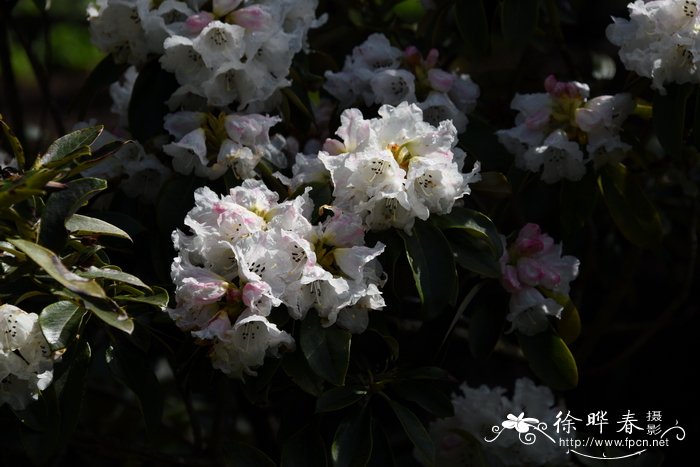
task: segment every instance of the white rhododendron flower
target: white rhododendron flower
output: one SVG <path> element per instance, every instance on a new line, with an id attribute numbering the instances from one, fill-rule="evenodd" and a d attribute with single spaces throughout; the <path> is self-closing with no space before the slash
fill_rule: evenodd
<path id="1" fill-rule="evenodd" d="M 368 106 L 379 104 L 397 105 L 402 102 L 417 103 L 424 112 L 424 120 L 436 126 L 446 119 L 452 120 L 459 133 L 463 132 L 468 122 L 467 116 L 474 108 L 480 93 L 479 87 L 465 74 L 450 73 L 435 67 L 438 59 L 438 52 L 433 48 L 425 59 L 415 47 L 409 47 L 403 52 L 391 44 L 384 34 L 376 33 L 369 36 L 364 43 L 354 48 L 351 55 L 346 58 L 343 69 L 338 72 L 326 72 L 325 89 L 339 101 L 342 108 L 349 108 L 361 102 Z"/>
<path id="2" fill-rule="evenodd" d="M 570 282 L 578 276 L 580 261 L 572 256 L 562 256 L 562 244 L 556 244 L 549 235 L 542 233 L 538 225 L 530 223 L 521 229 L 515 241 L 505 249 L 500 261 L 502 274 L 501 281 L 503 286 L 511 295 L 507 318 L 512 324 L 511 328 L 528 335 L 533 335 L 546 329 L 549 324 L 547 316 L 560 317 L 564 307 L 560 302 L 568 299 Z"/>
<path id="3" fill-rule="evenodd" d="M 474 388 L 465 383 L 461 385 L 458 393 L 452 396 L 452 404 L 454 408 L 454 416 L 432 422 L 429 427 L 429 432 L 435 444 L 436 450 L 436 462 L 447 467 L 474 465 L 484 462 L 484 459 L 492 459 L 500 465 L 507 466 L 535 465 L 540 466 L 558 466 L 569 465 L 568 450 L 557 443 L 552 443 L 542 435 L 534 444 L 523 444 L 518 436 L 518 427 L 522 432 L 535 431 L 528 424 L 538 422 L 546 423 L 546 427 L 552 427 L 561 409 L 556 406 L 554 397 L 550 389 L 544 386 L 536 386 L 528 377 L 516 380 L 512 397 L 506 397 L 506 388 L 498 387 L 490 388 L 484 385 Z M 514 433 L 509 433 L 508 429 L 490 443 L 484 439 L 494 439 L 493 427 L 514 429 Z"/>
<path id="4" fill-rule="evenodd" d="M 469 174 L 460 172 L 466 155 L 456 146 L 456 129 L 449 120 L 441 122 L 437 128 L 424 121 L 422 111 L 417 105 L 403 102 L 397 107 L 386 105 L 379 109 L 379 118 L 365 120 L 358 109 L 348 109 L 341 116 L 341 126 L 336 133 L 342 141 L 328 140 L 319 156 L 331 176 L 334 188 L 335 205 L 360 216 L 368 229 L 381 230 L 394 227 L 410 232 L 416 217 L 425 221 L 431 214 L 445 214 L 450 212 L 456 200 L 470 193 L 469 184 L 480 179 L 478 161 Z"/>
<path id="5" fill-rule="evenodd" d="M 48 387 L 53 378 L 53 356 L 39 326 L 37 313 L 28 313 L 15 306 L 3 303 L 0 307 L 0 405 L 7 403 L 15 410 L 23 410 L 32 399 L 37 399 L 40 392 Z"/>
<path id="6" fill-rule="evenodd" d="M 614 23 L 608 26 L 606 31 L 608 39 L 614 44 L 620 47 L 619 56 L 625 67 L 641 76 L 651 78 L 653 88 L 665 94 L 664 83 L 700 83 L 700 71 L 697 64 L 700 59 L 700 42 L 697 37 L 700 26 L 697 1 L 693 0 L 664 0 L 646 1 L 638 0 L 627 5 L 631 19 L 613 18 Z"/>
<path id="7" fill-rule="evenodd" d="M 634 110 L 635 103 L 629 94 L 619 94 L 612 96 L 599 96 L 589 100 L 589 86 L 578 82 L 560 82 L 552 74 L 545 79 L 546 93 L 526 94 L 516 94 L 511 103 L 511 108 L 517 111 L 515 127 L 497 131 L 498 140 L 515 156 L 515 166 L 533 172 L 541 172 L 541 179 L 547 183 L 555 183 L 561 180 L 579 180 L 586 174 L 586 164 L 593 159 L 596 168 L 612 161 L 619 161 L 631 147 L 620 139 L 621 125 Z"/>
<path id="8" fill-rule="evenodd" d="M 178 254 L 171 265 L 171 277 L 175 285 L 176 307 L 166 310 L 178 326 L 212 348 L 210 354 L 214 367 L 233 377 L 241 378 L 262 364 L 266 355 L 276 355 L 280 348 L 293 348 L 293 338 L 267 319 L 274 309 L 284 306 L 292 319 L 303 319 L 312 307 L 319 315 L 324 326 L 339 325 L 355 333 L 364 331 L 368 323 L 368 312 L 385 306 L 380 290 L 386 279 L 376 258 L 384 251 L 384 245 L 365 246 L 362 222 L 358 216 L 330 206 L 325 207 L 329 216 L 316 226 L 310 222 L 313 206 L 307 190 L 299 196 L 283 201 L 260 180 L 247 179 L 221 197 L 205 186 L 195 191 L 195 206 L 187 215 L 184 222 L 190 232 L 174 231 L 172 238 Z M 262 122 L 254 119 L 241 125 L 235 124 L 230 130 L 245 139 L 246 132 Z M 173 116 L 167 121 L 174 131 L 187 132 L 189 119 Z"/>

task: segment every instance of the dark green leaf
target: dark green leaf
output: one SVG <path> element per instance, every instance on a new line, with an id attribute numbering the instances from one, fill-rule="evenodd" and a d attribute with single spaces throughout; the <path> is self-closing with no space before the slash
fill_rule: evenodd
<path id="1" fill-rule="evenodd" d="M 629 241 L 642 248 L 648 248 L 658 244 L 662 236 L 662 227 L 659 214 L 642 189 L 628 172 L 626 167 L 622 164 L 607 166 L 601 171 L 598 181 L 601 192 L 612 217 L 619 230 Z"/>
<path id="2" fill-rule="evenodd" d="M 505 175 L 499 172 L 490 171 L 492 172 L 481 172 L 481 179 L 477 182 L 470 184 L 470 187 L 473 192 L 487 195 L 493 198 L 506 198 L 512 194 L 512 188 L 508 180 Z"/>
<path id="3" fill-rule="evenodd" d="M 433 466 L 435 463 L 435 447 L 429 434 L 417 416 L 407 408 L 397 402 L 389 400 L 389 404 L 397 417 L 406 434 L 416 448 L 416 456 L 421 463 L 425 466 Z"/>
<path id="4" fill-rule="evenodd" d="M 71 272 L 64 266 L 59 257 L 49 250 L 41 246 L 25 240 L 19 239 L 9 239 L 10 242 L 18 248 L 43 269 L 53 278 L 68 289 L 74 292 L 97 298 L 106 298 L 104 290 L 93 280 L 89 280 L 81 277 Z"/>
<path id="5" fill-rule="evenodd" d="M 83 128 L 61 137 L 51 144 L 44 155 L 38 159 L 36 164 L 40 167 L 48 164 L 55 163 L 77 151 L 84 147 L 88 146 L 94 142 L 103 130 L 103 125 L 93 127 Z"/>
<path id="6" fill-rule="evenodd" d="M 155 306 L 163 310 L 168 306 L 169 298 L 167 291 L 159 286 L 152 286 L 153 294 L 139 295 L 121 295 L 114 297 L 114 300 L 119 301 L 127 301 L 143 303 Z"/>
<path id="7" fill-rule="evenodd" d="M 578 372 L 576 363 L 570 351 L 562 339 L 550 328 L 533 336 L 529 336 L 518 333 L 518 340 L 532 371 L 549 386 L 554 389 L 565 390 L 574 388 L 578 383 Z"/>
<path id="8" fill-rule="evenodd" d="M 367 465 L 369 467 L 392 467 L 396 465 L 393 452 L 385 431 L 382 427 L 382 423 L 374 417 L 372 417 L 372 425 L 371 425 L 373 436 L 372 450 L 371 457 Z"/>
<path id="9" fill-rule="evenodd" d="M 226 467 L 274 467 L 277 465 L 266 454 L 249 444 L 234 441 L 225 443 L 223 456 L 221 460 Z"/>
<path id="10" fill-rule="evenodd" d="M 317 399 L 316 406 L 316 413 L 335 411 L 339 410 L 354 404 L 362 399 L 367 395 L 367 391 L 355 388 L 347 387 L 340 387 L 336 388 L 333 388 L 325 392 Z"/>
<path id="11" fill-rule="evenodd" d="M 403 21 L 412 23 L 417 22 L 421 19 L 425 12 L 421 0 L 403 0 L 396 4 L 392 9 L 393 13 Z"/>
<path id="12" fill-rule="evenodd" d="M 446 231 L 445 235 L 449 242 L 457 263 L 463 268 L 476 273 L 484 277 L 499 278 L 501 274 L 499 259 L 493 251 L 489 244 L 481 239 L 471 236 L 460 231 Z"/>
<path id="13" fill-rule="evenodd" d="M 562 225 L 568 235 L 581 229 L 589 220 L 593 213 L 599 194 L 596 181 L 596 172 L 588 170 L 581 180 L 575 182 L 567 180 L 561 181 L 560 202 L 560 217 Z"/>
<path id="14" fill-rule="evenodd" d="M 24 151 L 22 146 L 19 140 L 9 126 L 5 122 L 1 114 L 0 117 L 0 127 L 5 137 L 12 152 L 13 157 L 17 161 L 17 165 L 20 170 L 23 170 L 25 165 L 25 160 Z"/>
<path id="15" fill-rule="evenodd" d="M 324 442 L 318 430 L 311 426 L 307 426 L 284 442 L 282 450 L 281 463 L 281 467 L 327 467 L 326 455 Z"/>
<path id="16" fill-rule="evenodd" d="M 145 288 L 150 291 L 150 288 L 137 277 L 121 271 L 117 269 L 103 268 L 97 268 L 92 266 L 86 270 L 80 270 L 75 272 L 79 275 L 91 279 L 106 279 L 114 281 L 121 282 L 136 286 Z"/>
<path id="17" fill-rule="evenodd" d="M 669 156 L 673 158 L 679 158 L 682 153 L 686 128 L 685 123 L 687 101 L 693 89 L 692 84 L 679 84 L 671 83 L 665 86 L 666 94 L 655 93 L 653 104 L 653 113 L 652 120 L 655 132 L 662 146 Z"/>
<path id="18" fill-rule="evenodd" d="M 131 240 L 131 237 L 123 230 L 103 220 L 78 214 L 74 214 L 65 221 L 65 227 L 72 233 L 79 236 L 88 235 L 105 235 L 128 239 Z"/>
<path id="19" fill-rule="evenodd" d="M 501 19 L 501 24 L 504 38 L 507 45 L 513 48 L 519 48 L 524 47 L 528 44 L 534 33 L 537 25 L 539 6 L 539 0 L 503 0 L 502 4 Z"/>
<path id="20" fill-rule="evenodd" d="M 482 301 L 475 305 L 469 319 L 469 347 L 473 356 L 478 359 L 484 359 L 488 357 L 496 345 L 503 331 L 507 309 L 505 306 L 495 306 L 493 301 L 485 303 Z"/>
<path id="21" fill-rule="evenodd" d="M 442 368 L 433 366 L 429 367 L 421 367 L 405 370 L 400 373 L 400 377 L 404 379 L 414 379 L 437 380 L 449 381 L 449 373 Z"/>
<path id="22" fill-rule="evenodd" d="M 305 392 L 315 397 L 319 397 L 323 390 L 323 379 L 318 376 L 310 367 L 306 359 L 301 351 L 298 350 L 294 352 L 287 353 L 282 357 L 281 362 L 282 367 L 286 375 L 289 376 L 294 383 Z"/>
<path id="23" fill-rule="evenodd" d="M 70 110 L 78 109 L 78 120 L 84 120 L 88 109 L 94 98 L 99 92 L 103 91 L 120 78 L 129 65 L 128 63 L 115 63 L 112 54 L 105 57 L 91 72 L 71 106 Z"/>
<path id="24" fill-rule="evenodd" d="M 468 51 L 473 55 L 480 57 L 484 57 L 489 54 L 491 45 L 490 35 L 486 13 L 483 2 L 483 0 L 457 0 L 455 3 L 455 12 L 458 29 Z"/>
<path id="25" fill-rule="evenodd" d="M 434 217 L 434 221 L 437 226 L 442 229 L 458 229 L 473 237 L 477 238 L 485 242 L 493 252 L 495 257 L 500 258 L 503 253 L 503 243 L 498 230 L 490 218 L 480 212 L 470 209 L 462 207 L 456 207 L 448 214 Z"/>
<path id="26" fill-rule="evenodd" d="M 51 8 L 52 0 L 33 0 L 36 7 L 40 10 L 48 11 Z"/>
<path id="27" fill-rule="evenodd" d="M 100 191 L 107 188 L 106 181 L 95 178 L 83 178 L 66 183 L 65 188 L 50 195 L 46 203 L 46 207 L 42 213 L 39 236 L 39 243 L 55 251 L 60 251 L 68 237 L 65 222 L 82 206 L 86 204 L 88 200 Z"/>
<path id="28" fill-rule="evenodd" d="M 58 351 L 66 348 L 76 335 L 83 317 L 85 310 L 73 302 L 69 301 L 59 301 L 45 307 L 39 316 L 39 322 L 43 333 L 52 351 Z"/>
<path id="29" fill-rule="evenodd" d="M 114 347 L 110 345 L 106 351 L 105 356 L 107 364 L 116 378 L 134 392 L 138 398 L 140 408 L 145 420 L 146 426 L 150 431 L 155 433 L 160 427 L 163 410 L 163 395 L 158 381 L 145 356 L 134 347 L 126 343 Z"/>
<path id="30" fill-rule="evenodd" d="M 61 412 L 61 445 L 68 443 L 77 426 L 80 416 L 80 411 L 87 378 L 88 371 L 91 360 L 91 349 L 87 341 L 82 340 L 75 350 L 76 354 L 71 359 L 70 368 L 54 383 L 58 389 L 59 393 L 59 404 Z"/>
<path id="31" fill-rule="evenodd" d="M 365 466 L 368 462 L 372 453 L 373 440 L 371 426 L 371 418 L 366 406 L 349 414 L 340 424 L 336 430 L 332 446 L 331 453 L 334 467 L 360 467 Z"/>
<path id="32" fill-rule="evenodd" d="M 134 331 L 134 322 L 132 318 L 127 315 L 125 311 L 119 308 L 118 305 L 110 300 L 105 300 L 93 302 L 86 300 L 84 302 L 87 309 L 101 320 L 110 326 L 130 334 Z"/>
<path id="33" fill-rule="evenodd" d="M 338 386 L 343 386 L 349 363 L 351 336 L 350 332 L 341 329 L 336 326 L 324 328 L 317 314 L 312 312 L 308 314 L 302 322 L 300 333 L 300 343 L 302 351 L 309 365 L 314 372 L 329 382 Z"/>
<path id="34" fill-rule="evenodd" d="M 164 116 L 170 111 L 165 103 L 177 88 L 178 84 L 173 74 L 162 69 L 158 60 L 152 60 L 141 69 L 134 85 L 128 110 L 128 116 L 129 128 L 134 138 L 143 143 L 155 136 L 164 133 L 163 126 Z"/>
<path id="35" fill-rule="evenodd" d="M 452 305 L 456 302 L 457 288 L 457 276 L 453 254 L 449 244 L 440 230 L 428 222 L 417 220 L 410 236 L 403 231 L 399 232 L 404 241 L 407 255 L 417 289 L 423 308 L 423 312 L 427 319 L 435 318 L 444 310 L 447 305 Z"/>
<path id="36" fill-rule="evenodd" d="M 435 387 L 434 383 L 423 380 L 402 380 L 392 384 L 391 388 L 398 398 L 415 403 L 423 409 L 435 416 L 441 418 L 452 416 L 454 413 L 453 405 L 449 396 Z"/>

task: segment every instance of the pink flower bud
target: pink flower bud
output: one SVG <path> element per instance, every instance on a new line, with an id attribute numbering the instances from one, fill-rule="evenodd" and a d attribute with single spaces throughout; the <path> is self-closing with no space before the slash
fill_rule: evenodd
<path id="1" fill-rule="evenodd" d="M 340 141 L 333 139 L 329 138 L 324 142 L 322 150 L 332 155 L 337 155 L 346 152 L 346 148 L 344 144 Z"/>
<path id="2" fill-rule="evenodd" d="M 438 91 L 447 93 L 452 87 L 455 80 L 455 75 L 436 68 L 433 68 L 428 71 L 428 79 L 432 88 Z"/>
<path id="3" fill-rule="evenodd" d="M 214 16 L 208 12 L 201 12 L 199 13 L 188 17 L 185 23 L 187 30 L 190 34 L 195 35 L 199 34 L 210 22 L 214 20 Z"/>
<path id="4" fill-rule="evenodd" d="M 415 67 L 419 66 L 422 60 L 422 56 L 419 50 L 414 46 L 408 46 L 404 51 L 404 61 L 411 67 Z"/>
<path id="5" fill-rule="evenodd" d="M 530 258 L 521 258 L 517 264 L 517 269 L 518 277 L 521 282 L 531 286 L 538 286 L 544 274 L 541 266 L 538 261 Z"/>
<path id="6" fill-rule="evenodd" d="M 249 30 L 258 31 L 266 30 L 271 28 L 273 24 L 273 17 L 268 11 L 258 6 L 249 6 L 235 11 L 229 15 L 229 19 L 234 23 Z"/>
<path id="7" fill-rule="evenodd" d="M 425 60 L 424 65 L 425 67 L 429 69 L 434 67 L 437 63 L 439 55 L 439 53 L 437 49 L 433 48 L 429 52 Z"/>
<path id="8" fill-rule="evenodd" d="M 503 267 L 502 276 L 502 283 L 505 289 L 510 293 L 516 293 L 522 289 L 522 285 L 518 279 L 518 275 L 517 271 L 515 267 L 511 265 L 507 265 Z"/>

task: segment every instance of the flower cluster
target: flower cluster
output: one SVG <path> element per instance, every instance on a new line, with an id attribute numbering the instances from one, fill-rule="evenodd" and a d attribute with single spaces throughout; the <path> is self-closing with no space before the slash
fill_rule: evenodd
<path id="1" fill-rule="evenodd" d="M 277 135 L 271 139 L 268 131 L 281 120 L 277 117 L 273 117 L 257 114 L 227 114 L 222 113 L 217 116 L 202 112 L 182 111 L 166 115 L 164 128 L 175 138 L 175 142 L 163 146 L 163 151 L 173 157 L 173 166 L 176 171 L 186 175 L 194 172 L 198 176 L 213 179 L 220 178 L 230 167 L 239 180 L 255 176 L 254 170 L 259 161 L 264 158 L 279 167 L 286 167 L 286 160 L 281 150 L 285 143 L 284 137 Z"/>
<path id="2" fill-rule="evenodd" d="M 509 306 L 510 311 L 506 318 L 512 322 L 512 328 L 531 336 L 545 329 L 548 325 L 548 315 L 560 318 L 563 307 L 560 302 L 562 298 L 567 298 L 569 291 L 569 283 L 577 277 L 579 268 L 579 260 L 572 256 L 562 256 L 562 245 L 555 243 L 549 235 L 542 233 L 538 225 L 530 223 L 521 228 L 516 239 L 504 252 L 500 260 L 502 275 L 501 281 L 503 286 L 511 295 Z M 554 297 L 561 298 L 558 302 Z"/>
<path id="3" fill-rule="evenodd" d="M 484 385 L 474 389 L 463 382 L 460 388 L 461 394 L 455 394 L 452 399 L 455 415 L 432 423 L 428 429 L 436 445 L 437 464 L 447 466 L 486 465 L 521 466 L 525 465 L 552 466 L 568 465 L 567 450 L 550 441 L 533 429 L 528 431 L 537 438 L 542 437 L 532 444 L 523 444 L 518 436 L 506 433 L 489 443 L 485 439 L 493 440 L 494 436 L 493 428 L 509 427 L 514 424 L 510 417 L 506 420 L 507 415 L 522 414 L 537 418 L 518 419 L 521 430 L 525 430 L 524 426 L 526 422 L 539 424 L 544 422 L 550 428 L 559 412 L 552 393 L 547 387 L 535 385 L 532 381 L 526 378 L 516 380 L 512 399 L 505 396 L 506 389 L 500 387 L 490 388 Z"/>
<path id="4" fill-rule="evenodd" d="M 7 403 L 16 410 L 24 409 L 31 399 L 37 399 L 40 391 L 48 387 L 53 378 L 53 359 L 47 343 L 39 326 L 37 313 L 28 313 L 15 306 L 3 303 L 0 307 L 0 405 Z"/>
<path id="5" fill-rule="evenodd" d="M 88 8 L 92 40 L 100 49 L 113 55 L 116 61 L 141 66 L 153 56 L 160 56 L 161 67 L 174 73 L 181 87 L 177 92 L 205 97 L 209 105 L 222 106 L 237 102 L 240 108 L 265 101 L 277 90 L 289 84 L 287 77 L 293 56 L 304 47 L 308 30 L 321 24 L 315 17 L 316 0 L 216 0 L 209 2 L 198 0 L 168 0 L 157 2 L 149 0 L 99 0 Z"/>
<path id="6" fill-rule="evenodd" d="M 325 72 L 326 80 L 325 89 L 340 101 L 340 105 L 344 108 L 352 107 L 360 99 L 368 106 L 379 104 L 397 105 L 402 102 L 416 103 L 424 112 L 425 120 L 437 126 L 443 120 L 451 120 L 460 133 L 465 130 L 468 120 L 466 115 L 473 110 L 480 93 L 479 87 L 473 83 L 469 75 L 451 73 L 435 67 L 438 59 L 438 50 L 432 49 L 425 59 L 415 47 L 409 47 L 404 52 L 392 46 L 384 34 L 374 33 L 364 43 L 354 48 L 351 55 L 346 58 L 343 69 L 339 72 Z"/>
<path id="7" fill-rule="evenodd" d="M 614 44 L 620 47 L 619 56 L 625 67 L 641 76 L 651 78 L 653 88 L 665 94 L 664 83 L 700 83 L 700 70 L 697 65 L 700 58 L 700 43 L 698 33 L 700 29 L 700 20 L 698 14 L 698 6 L 696 0 L 666 0 L 646 1 L 638 0 L 628 5 L 630 19 L 613 18 L 614 23 L 608 26 L 606 33 L 609 40 Z"/>
<path id="8" fill-rule="evenodd" d="M 382 308 L 385 304 L 379 288 L 385 281 L 381 267 L 376 259 L 385 249 L 381 242 L 371 248 L 364 245 L 364 231 L 358 216 L 330 207 L 323 209 L 333 214 L 314 226 L 309 219 L 313 205 L 307 193 L 290 200 L 278 202 L 278 196 L 258 180 L 249 179 L 222 197 L 205 187 L 195 191 L 195 206 L 184 220 L 192 235 L 177 230 L 172 234 L 175 247 L 179 252 L 172 265 L 171 274 L 176 287 L 177 307 L 167 311 L 181 329 L 191 331 L 194 336 L 212 345 L 211 356 L 215 368 L 240 379 L 244 374 L 254 374 L 253 368 L 262 364 L 266 354 L 276 354 L 279 348 L 294 346 L 293 338 L 268 319 L 273 308 L 284 305 L 292 319 L 303 319 L 311 308 L 315 309 L 325 326 L 337 324 L 353 332 L 363 332 L 368 323 L 368 311 Z"/>
<path id="9" fill-rule="evenodd" d="M 379 109 L 379 118 L 365 120 L 358 109 L 347 109 L 341 116 L 341 125 L 336 133 L 342 141 L 328 139 L 318 157 L 330 173 L 334 188 L 335 205 L 360 216 L 368 229 L 379 230 L 395 227 L 410 232 L 416 218 L 424 220 L 431 214 L 448 214 L 457 199 L 470 192 L 469 184 L 480 179 L 478 161 L 468 175 L 461 171 L 466 154 L 456 146 L 456 129 L 450 120 L 442 121 L 437 128 L 424 121 L 421 109 L 417 105 L 404 102 L 396 107 L 385 105 Z"/>
<path id="10" fill-rule="evenodd" d="M 518 111 L 515 122 L 516 126 L 510 129 L 496 131 L 500 141 L 515 157 L 516 167 L 534 172 L 542 171 L 541 179 L 547 183 L 554 183 L 562 179 L 580 180 L 586 172 L 586 164 L 593 159 L 596 167 L 616 158 L 621 158 L 630 146 L 622 141 L 619 134 L 621 125 L 635 108 L 634 100 L 627 94 L 621 94 L 600 96 L 589 100 L 589 86 L 578 82 L 559 82 L 551 75 L 544 81 L 546 93 L 516 94 L 511 103 L 511 108 Z"/>

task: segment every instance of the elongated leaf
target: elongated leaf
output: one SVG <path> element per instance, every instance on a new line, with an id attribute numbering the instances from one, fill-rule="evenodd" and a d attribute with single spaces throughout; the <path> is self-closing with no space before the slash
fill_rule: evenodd
<path id="1" fill-rule="evenodd" d="M 504 38 L 507 45 L 517 48 L 524 47 L 528 44 L 534 33 L 537 26 L 539 7 L 539 0 L 502 0 L 501 23 Z"/>
<path id="2" fill-rule="evenodd" d="M 106 349 L 105 357 L 108 365 L 115 377 L 135 393 L 139 400 L 140 408 L 149 431 L 157 431 L 160 427 L 163 410 L 163 395 L 158 381 L 145 356 L 132 346 L 125 343 L 116 347 L 111 346 Z"/>
<path id="3" fill-rule="evenodd" d="M 400 404 L 394 401 L 388 401 L 391 407 L 408 437 L 416 448 L 416 456 L 424 466 L 431 466 L 435 465 L 435 447 L 429 434 L 417 416 L 407 408 Z"/>
<path id="4" fill-rule="evenodd" d="M 137 277 L 116 269 L 102 268 L 92 266 L 86 270 L 77 271 L 77 275 L 91 279 L 107 279 L 132 285 L 145 288 L 150 291 L 150 288 Z"/>
<path id="5" fill-rule="evenodd" d="M 402 380 L 391 385 L 392 390 L 400 399 L 412 402 L 436 417 L 441 418 L 452 416 L 454 413 L 454 409 L 450 397 L 445 393 L 436 388 L 433 382 L 421 380 Z"/>
<path id="6" fill-rule="evenodd" d="M 446 306 L 454 304 L 456 300 L 457 290 L 457 276 L 453 253 L 448 242 L 440 231 L 430 223 L 422 221 L 416 221 L 411 235 L 407 235 L 404 231 L 399 232 L 404 241 L 407 255 L 417 289 L 423 308 L 423 312 L 427 319 L 435 318 L 444 310 Z"/>
<path id="7" fill-rule="evenodd" d="M 113 302 L 106 300 L 98 302 L 93 302 L 86 300 L 84 302 L 87 309 L 101 320 L 110 326 L 130 334 L 134 331 L 134 320 L 130 317 Z"/>
<path id="8" fill-rule="evenodd" d="M 329 382 L 338 386 L 343 386 L 349 363 L 351 334 L 335 326 L 326 328 L 322 327 L 319 317 L 314 313 L 309 313 L 302 323 L 300 333 L 300 344 L 304 355 L 309 365 L 314 372 Z"/>
<path id="9" fill-rule="evenodd" d="M 518 332 L 518 340 L 532 371 L 549 386 L 554 389 L 565 390 L 574 388 L 578 383 L 578 372 L 576 363 L 570 351 L 562 339 L 550 328 L 533 336 L 527 336 Z"/>
<path id="10" fill-rule="evenodd" d="M 596 176 L 594 171 L 587 171 L 583 178 L 576 182 L 564 180 L 561 182 L 560 201 L 560 216 L 561 222 L 567 234 L 573 233 L 579 230 L 588 222 L 592 215 L 599 197 L 599 193 L 597 185 Z"/>
<path id="11" fill-rule="evenodd" d="M 457 263 L 462 267 L 485 277 L 499 278 L 501 274 L 499 259 L 487 242 L 459 231 L 446 231 L 445 235 L 449 242 Z"/>
<path id="12" fill-rule="evenodd" d="M 93 280 L 89 280 L 81 277 L 71 272 L 64 266 L 59 257 L 49 250 L 41 246 L 25 240 L 19 239 L 9 239 L 10 242 L 18 248 L 43 269 L 53 278 L 68 289 L 74 292 L 97 298 L 106 298 L 104 290 Z"/>
<path id="13" fill-rule="evenodd" d="M 92 197 L 100 191 L 107 188 L 106 181 L 95 178 L 85 178 L 68 182 L 63 190 L 51 194 L 48 199 L 41 219 L 39 238 L 40 243 L 55 251 L 59 251 L 63 246 L 67 238 L 67 231 L 64 222 L 69 218 Z"/>
<path id="14" fill-rule="evenodd" d="M 486 359 L 492 352 L 503 332 L 507 310 L 507 306 L 497 306 L 497 302 L 488 299 L 481 301 L 475 305 L 469 319 L 469 347 L 473 356 L 478 359 Z"/>
<path id="15" fill-rule="evenodd" d="M 315 397 L 319 397 L 323 390 L 324 383 L 323 379 L 316 374 L 310 367 L 303 353 L 299 351 L 284 354 L 281 360 L 281 365 L 286 375 L 301 389 L 305 392 Z"/>
<path id="16" fill-rule="evenodd" d="M 366 406 L 361 410 L 355 411 L 346 417 L 340 424 L 336 430 L 332 446 L 331 453 L 334 467 L 361 467 L 366 465 L 369 460 L 372 453 L 373 440 L 371 426 L 371 418 Z"/>
<path id="17" fill-rule="evenodd" d="M 16 180 L 0 182 L 0 208 L 6 208 L 33 196 L 40 196 L 45 194 L 44 187 L 50 181 L 58 174 L 54 170 L 43 169 L 27 171 L 23 176 Z"/>
<path id="18" fill-rule="evenodd" d="M 281 463 L 281 467 L 326 467 L 327 465 L 325 448 L 323 440 L 319 432 L 311 426 L 307 426 L 291 437 L 284 443 L 282 450 Z"/>
<path id="19" fill-rule="evenodd" d="M 129 128 L 134 138 L 143 143 L 153 137 L 164 132 L 163 127 L 163 118 L 169 111 L 165 103 L 177 88 L 178 84 L 174 76 L 161 68 L 160 63 L 156 60 L 152 60 L 141 69 L 134 85 L 128 110 Z"/>
<path id="20" fill-rule="evenodd" d="M 456 20 L 459 32 L 463 39 L 468 51 L 473 55 L 480 57 L 484 57 L 489 54 L 491 45 L 490 33 L 485 8 L 482 0 L 457 0 L 455 3 L 455 10 Z"/>
<path id="21" fill-rule="evenodd" d="M 498 230 L 490 218 L 477 211 L 461 207 L 454 207 L 450 213 L 440 216 L 435 216 L 434 221 L 437 226 L 442 229 L 458 229 L 474 237 L 482 240 L 487 243 L 497 258 L 501 257 L 503 253 L 503 243 Z"/>
<path id="22" fill-rule="evenodd" d="M 36 165 L 42 166 L 59 161 L 69 155 L 83 147 L 88 146 L 94 142 L 103 130 L 103 125 L 93 127 L 83 128 L 63 136 L 58 139 L 51 144 L 44 155 L 38 159 Z"/>
<path id="23" fill-rule="evenodd" d="M 23 148 L 19 140 L 16 136 L 12 130 L 5 122 L 1 114 L 0 117 L 0 128 L 6 139 L 12 152 L 13 156 L 17 162 L 17 165 L 20 170 L 24 169 L 25 163 L 25 157 Z"/>
<path id="24" fill-rule="evenodd" d="M 123 230 L 103 220 L 78 214 L 74 214 L 65 221 L 65 227 L 72 233 L 76 235 L 104 235 L 117 237 L 132 240 L 130 236 Z"/>
<path id="25" fill-rule="evenodd" d="M 665 96 L 656 92 L 653 103 L 653 111 L 652 120 L 655 132 L 661 144 L 666 152 L 673 158 L 677 158 L 681 157 L 686 129 L 685 127 L 686 107 L 688 99 L 694 87 L 689 84 L 679 84 L 671 83 L 665 86 L 666 92 Z"/>
<path id="26" fill-rule="evenodd" d="M 336 388 L 333 388 L 325 392 L 317 399 L 316 406 L 316 413 L 335 411 L 339 410 L 354 404 L 367 395 L 368 391 L 349 387 L 340 387 Z"/>
<path id="27" fill-rule="evenodd" d="M 642 248 L 648 248 L 658 244 L 662 236 L 662 227 L 659 214 L 654 206 L 649 200 L 642 189 L 628 173 L 627 169 L 622 163 L 614 166 L 608 166 L 600 173 L 598 184 L 610 213 L 619 230 L 629 241 Z"/>
<path id="28" fill-rule="evenodd" d="M 120 78 L 129 65 L 128 63 L 115 63 L 111 53 L 99 62 L 91 72 L 87 79 L 80 90 L 75 100 L 71 105 L 69 111 L 77 110 L 78 116 L 78 120 L 84 120 L 88 109 L 94 98 L 100 91 L 106 90 L 109 86 Z"/>
<path id="29" fill-rule="evenodd" d="M 512 194 L 512 188 L 508 180 L 504 174 L 495 171 L 487 172 L 481 171 L 481 180 L 470 185 L 472 191 L 487 195 L 493 198 L 506 198 Z"/>
<path id="30" fill-rule="evenodd" d="M 68 443 L 77 426 L 80 417 L 80 413 L 87 377 L 92 355 L 90 346 L 87 341 L 83 339 L 75 350 L 76 354 L 72 357 L 68 371 L 61 376 L 59 380 L 54 383 L 58 389 L 60 387 L 59 404 L 61 414 L 60 427 L 61 445 L 64 446 Z"/>
<path id="31" fill-rule="evenodd" d="M 45 307 L 39 317 L 39 322 L 43 333 L 52 351 L 58 351 L 66 348 L 78 332 L 79 326 L 85 311 L 82 307 L 71 301 L 60 301 Z"/>
<path id="32" fill-rule="evenodd" d="M 421 367 L 405 370 L 400 373 L 401 379 L 412 379 L 435 380 L 449 381 L 450 377 L 448 372 L 442 368 L 434 366 L 428 366 L 424 367 Z"/>
<path id="33" fill-rule="evenodd" d="M 265 453 L 249 444 L 236 441 L 225 443 L 223 456 L 220 463 L 227 467 L 275 467 L 276 465 Z"/>
<path id="34" fill-rule="evenodd" d="M 129 301 L 148 304 L 159 308 L 163 310 L 168 306 L 169 300 L 169 296 L 166 290 L 157 286 L 153 286 L 152 289 L 153 293 L 144 295 L 121 295 L 114 297 L 114 300 L 119 301 Z"/>

